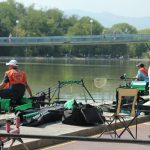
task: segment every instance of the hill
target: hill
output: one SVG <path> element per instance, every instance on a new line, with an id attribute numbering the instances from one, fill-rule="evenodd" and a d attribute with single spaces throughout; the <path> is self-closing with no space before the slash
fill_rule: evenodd
<path id="1" fill-rule="evenodd" d="M 95 19 L 100 22 L 103 26 L 107 27 L 111 27 L 113 25 L 117 23 L 127 23 L 137 28 L 138 29 L 143 29 L 150 28 L 150 17 L 131 17 L 119 16 L 109 13 L 110 12 L 95 13 L 87 11 L 77 10 L 65 10 L 64 13 L 65 14 L 69 16 L 74 15 L 76 15 L 80 17 L 87 16 L 88 16 Z"/>

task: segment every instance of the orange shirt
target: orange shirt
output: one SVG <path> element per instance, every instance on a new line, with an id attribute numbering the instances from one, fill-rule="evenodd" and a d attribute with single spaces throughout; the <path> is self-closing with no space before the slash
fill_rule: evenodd
<path id="1" fill-rule="evenodd" d="M 25 84 L 26 82 L 26 75 L 24 71 L 19 70 L 15 69 L 10 69 L 12 70 L 6 71 L 6 75 L 8 76 L 9 80 L 9 85 L 18 84 Z"/>

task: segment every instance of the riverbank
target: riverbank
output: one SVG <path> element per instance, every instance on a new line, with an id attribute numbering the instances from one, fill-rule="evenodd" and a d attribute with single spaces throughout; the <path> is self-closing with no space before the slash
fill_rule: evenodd
<path id="1" fill-rule="evenodd" d="M 142 62 L 140 61 L 145 61 L 149 62 L 150 60 L 150 59 L 146 58 L 140 58 L 142 59 L 136 58 L 123 59 L 115 58 L 106 58 L 90 57 L 52 57 L 54 56 L 50 57 L 16 57 L 18 56 L 14 57 L 10 57 L 2 56 L 0 57 L 0 61 L 7 60 L 15 59 L 18 60 L 32 60 L 30 61 L 34 60 L 38 60 L 36 61 L 43 60 L 55 60 L 53 59 L 60 60 L 68 59 L 81 60 L 110 60 L 125 61 L 137 61 Z"/>

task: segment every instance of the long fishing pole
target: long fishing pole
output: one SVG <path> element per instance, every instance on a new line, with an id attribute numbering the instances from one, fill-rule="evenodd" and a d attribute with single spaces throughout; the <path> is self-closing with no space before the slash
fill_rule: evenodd
<path id="1" fill-rule="evenodd" d="M 122 80 L 124 79 L 118 78 L 106 78 L 105 79 L 110 80 Z M 135 77 L 129 77 L 125 79 L 129 80 L 134 80 L 138 78 Z M 99 78 L 99 79 L 103 79 L 105 78 Z"/>

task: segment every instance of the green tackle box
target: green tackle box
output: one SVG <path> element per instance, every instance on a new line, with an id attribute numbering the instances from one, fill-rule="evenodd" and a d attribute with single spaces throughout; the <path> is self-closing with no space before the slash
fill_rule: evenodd
<path id="1" fill-rule="evenodd" d="M 31 108 L 32 108 L 32 103 L 26 103 L 28 104 L 23 104 L 15 107 L 14 110 L 16 111 L 25 110 Z"/>
<path id="2" fill-rule="evenodd" d="M 33 103 L 32 99 L 31 99 L 24 97 L 21 99 L 21 102 L 22 104 L 18 106 L 17 105 L 14 109 L 15 111 L 24 110 L 32 108 L 32 101 Z"/>
<path id="3" fill-rule="evenodd" d="M 29 98 L 23 97 L 21 100 L 22 105 L 23 104 L 32 103 L 33 101 L 33 100 Z"/>
<path id="4" fill-rule="evenodd" d="M 10 110 L 10 103 L 11 99 L 0 99 L 0 110 L 2 111 L 9 112 Z"/>
<path id="5" fill-rule="evenodd" d="M 141 91 L 145 91 L 146 89 L 146 81 L 132 81 L 131 84 L 131 88 L 136 88 Z"/>

